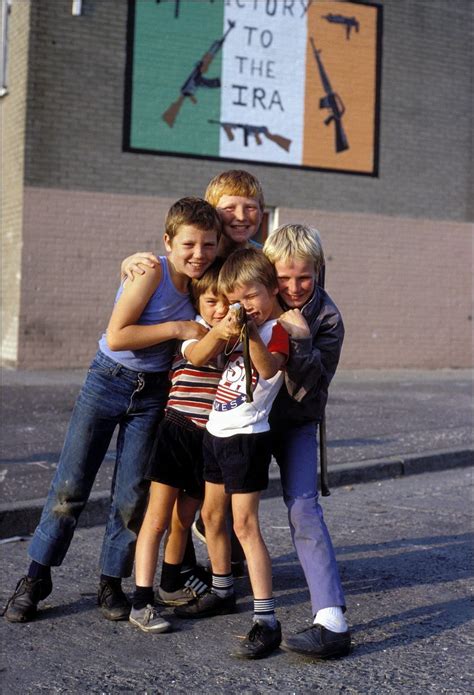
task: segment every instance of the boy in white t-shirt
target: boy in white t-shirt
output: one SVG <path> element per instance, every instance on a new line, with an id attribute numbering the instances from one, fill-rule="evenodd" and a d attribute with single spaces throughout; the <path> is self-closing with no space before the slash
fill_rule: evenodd
<path id="1" fill-rule="evenodd" d="M 258 509 L 261 492 L 268 486 L 268 471 L 271 458 L 271 443 L 268 419 L 271 407 L 283 381 L 283 368 L 288 357 L 289 345 L 288 333 L 277 322 L 282 310 L 277 300 L 278 287 L 274 267 L 259 250 L 249 248 L 236 250 L 225 262 L 219 274 L 219 291 L 226 295 L 230 303 L 239 303 L 246 311 L 251 365 L 252 402 L 248 402 L 245 363 L 242 345 L 238 345 L 240 328 L 236 315 L 231 313 L 225 319 L 235 330 L 236 336 L 230 357 L 222 375 L 204 436 L 203 454 L 204 460 L 205 498 L 202 512 L 213 575 L 211 590 L 187 605 L 176 608 L 175 614 L 183 618 L 201 618 L 235 611 L 235 605 L 229 536 L 226 525 L 228 506 L 232 506 L 235 532 L 244 550 L 254 597 L 254 625 L 235 653 L 240 658 L 261 658 L 277 648 L 281 641 L 281 626 L 276 619 L 272 587 L 271 561 L 259 528 Z"/>

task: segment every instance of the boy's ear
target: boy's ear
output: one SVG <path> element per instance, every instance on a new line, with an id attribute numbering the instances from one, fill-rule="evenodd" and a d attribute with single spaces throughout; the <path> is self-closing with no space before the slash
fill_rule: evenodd
<path id="1" fill-rule="evenodd" d="M 273 287 L 271 294 L 275 296 L 279 293 L 279 290 L 278 286 L 274 288 Z"/>
<path id="2" fill-rule="evenodd" d="M 164 232 L 163 239 L 165 247 L 165 248 L 168 253 L 171 252 L 172 248 L 172 242 L 168 234 Z"/>

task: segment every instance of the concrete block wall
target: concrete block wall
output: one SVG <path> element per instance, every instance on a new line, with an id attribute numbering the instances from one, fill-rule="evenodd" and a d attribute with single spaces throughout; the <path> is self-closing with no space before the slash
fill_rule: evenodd
<path id="1" fill-rule="evenodd" d="M 344 313 L 348 334 L 343 359 L 344 366 L 377 367 L 442 367 L 472 365 L 472 309 L 470 302 L 472 259 L 471 39 L 472 7 L 470 0 L 386 0 L 383 4 L 384 24 L 379 178 L 258 165 L 244 165 L 262 180 L 268 204 L 278 209 L 280 222 L 306 220 L 321 229 L 328 257 L 328 288 Z M 83 16 L 72 17 L 70 0 L 31 4 L 27 125 L 25 143 L 23 253 L 17 365 L 31 367 L 80 366 L 88 363 L 109 315 L 117 283 L 119 260 L 136 249 L 156 249 L 168 204 L 182 195 L 202 194 L 208 180 L 220 170 L 242 166 L 234 163 L 128 153 L 122 150 L 127 21 L 127 3 L 122 0 L 83 0 Z"/>
<path id="2" fill-rule="evenodd" d="M 24 150 L 28 71 L 30 3 L 26 0 L 16 4 L 12 8 L 8 23 L 9 50 L 8 63 L 8 93 L 0 98 L 1 161 L 0 168 L 2 210 L 1 211 L 1 346 L 2 361 L 8 364 L 15 364 L 18 357 L 18 341 L 22 263 L 23 199 L 24 173 Z"/>

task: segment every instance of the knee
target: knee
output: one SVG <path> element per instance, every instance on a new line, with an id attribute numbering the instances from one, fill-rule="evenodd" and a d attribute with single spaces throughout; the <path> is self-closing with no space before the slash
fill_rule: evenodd
<path id="1" fill-rule="evenodd" d="M 255 517 L 247 516 L 242 516 L 244 517 L 234 518 L 234 522 L 233 527 L 235 533 L 237 537 L 241 543 L 246 541 L 254 536 L 259 533 L 258 523 Z"/>
<path id="2" fill-rule="evenodd" d="M 211 530 L 217 530 L 222 528 L 226 526 L 226 518 L 224 513 L 220 510 L 209 508 L 204 506 L 201 513 L 202 519 L 204 523 L 205 528 Z"/>
<path id="3" fill-rule="evenodd" d="M 290 523 L 295 529 L 303 527 L 307 524 L 318 524 L 322 518 L 322 511 L 318 501 L 318 496 L 312 496 L 314 497 L 302 498 L 293 498 L 285 500 L 288 510 L 288 515 Z"/>
<path id="4" fill-rule="evenodd" d="M 163 516 L 163 514 L 148 510 L 146 513 L 143 523 L 143 526 L 150 532 L 156 535 L 161 536 L 168 530 L 170 523 L 170 518 Z"/>

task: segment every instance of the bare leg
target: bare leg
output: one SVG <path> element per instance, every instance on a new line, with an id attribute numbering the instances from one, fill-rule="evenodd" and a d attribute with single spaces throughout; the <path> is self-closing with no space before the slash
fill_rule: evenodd
<path id="1" fill-rule="evenodd" d="M 260 496 L 260 492 L 252 493 L 238 493 L 232 495 L 232 506 L 234 521 L 234 529 L 245 553 L 254 599 L 264 599 L 272 597 L 272 577 L 271 560 L 259 527 L 258 511 Z"/>
<path id="2" fill-rule="evenodd" d="M 180 491 L 173 510 L 170 528 L 166 540 L 165 545 L 164 562 L 175 565 L 182 563 L 185 551 L 189 530 L 194 520 L 196 512 L 202 501 L 191 497 L 184 492 Z"/>
<path id="3" fill-rule="evenodd" d="M 164 534 L 169 526 L 173 509 L 179 490 L 160 483 L 152 482 L 150 488 L 150 495 L 147 509 L 137 541 L 135 559 L 135 579 L 137 586 L 149 587 L 153 585 L 160 544 Z"/>
<path id="4" fill-rule="evenodd" d="M 209 555 L 211 562 L 213 574 L 226 575 L 231 573 L 231 552 L 230 539 L 227 528 L 226 521 L 226 515 L 230 502 L 230 495 L 226 494 L 224 490 L 224 485 L 206 482 L 204 503 L 202 510 L 202 515 L 206 530 L 206 537 Z"/>

